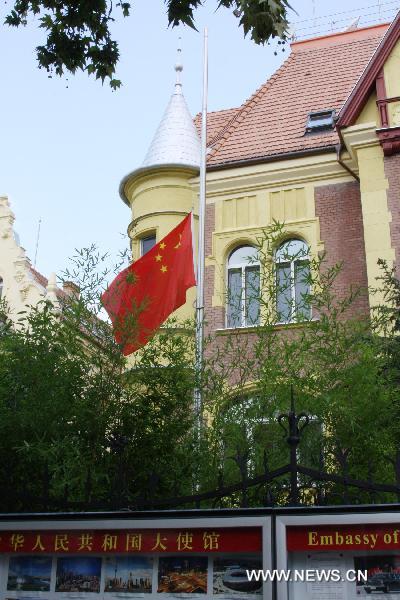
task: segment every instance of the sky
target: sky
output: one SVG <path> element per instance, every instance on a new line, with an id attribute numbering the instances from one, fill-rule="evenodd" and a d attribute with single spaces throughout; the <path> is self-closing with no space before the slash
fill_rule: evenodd
<path id="1" fill-rule="evenodd" d="M 118 195 L 119 182 L 125 174 L 140 166 L 173 90 L 175 75 L 176 49 L 182 36 L 183 90 L 191 112 L 195 115 L 201 108 L 202 58 L 202 29 L 207 25 L 209 32 L 209 111 L 238 106 L 276 70 L 287 56 L 273 41 L 270 46 L 258 46 L 244 37 L 233 14 L 226 9 L 215 10 L 218 0 L 207 0 L 195 15 L 199 33 L 187 28 L 168 28 L 164 0 L 134 0 L 130 18 L 116 20 L 112 32 L 120 45 L 121 58 L 116 75 L 124 84 L 117 92 L 84 74 L 49 78 L 46 72 L 37 68 L 34 48 L 44 40 L 44 34 L 32 20 L 25 29 L 12 29 L 0 25 L 0 71 L 2 84 L 0 98 L 0 195 L 7 194 L 16 217 L 15 229 L 33 264 L 35 258 L 39 219 L 41 223 L 36 266 L 44 275 L 64 270 L 75 248 L 89 247 L 93 243 L 113 256 L 128 246 L 126 230 L 131 218 L 130 211 Z M 360 25 L 391 20 L 400 6 L 399 0 L 292 0 L 291 22 L 299 38 L 345 29 L 360 15 Z M 0 23 L 12 4 L 0 4 Z"/>

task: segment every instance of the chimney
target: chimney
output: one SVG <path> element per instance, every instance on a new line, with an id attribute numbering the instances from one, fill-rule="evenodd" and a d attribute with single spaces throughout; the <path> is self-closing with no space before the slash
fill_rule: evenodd
<path id="1" fill-rule="evenodd" d="M 71 298 L 79 299 L 80 295 L 80 289 L 78 285 L 71 281 L 64 281 L 63 284 L 63 290 L 65 294 Z"/>

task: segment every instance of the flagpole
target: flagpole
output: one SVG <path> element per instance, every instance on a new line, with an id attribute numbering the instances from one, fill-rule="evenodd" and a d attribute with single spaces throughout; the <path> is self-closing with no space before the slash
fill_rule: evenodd
<path id="1" fill-rule="evenodd" d="M 199 429 L 201 425 L 202 403 L 201 375 L 203 367 L 204 323 L 204 278 L 205 256 L 205 220 L 206 198 L 206 169 L 207 147 L 207 106 L 208 84 L 208 31 L 206 26 L 204 32 L 203 61 L 203 87 L 202 110 L 201 133 L 200 187 L 199 194 L 199 218 L 198 241 L 197 284 L 196 313 L 196 366 L 195 364 L 197 382 L 194 396 L 195 412 L 198 418 Z"/>

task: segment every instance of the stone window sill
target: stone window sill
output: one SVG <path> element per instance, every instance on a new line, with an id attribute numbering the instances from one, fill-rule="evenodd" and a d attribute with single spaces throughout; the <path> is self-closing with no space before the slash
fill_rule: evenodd
<path id="1" fill-rule="evenodd" d="M 254 333 L 262 327 L 259 326 L 246 326 L 248 327 L 226 328 L 219 328 L 214 332 L 218 335 L 228 335 L 234 333 Z M 314 322 L 312 321 L 285 323 L 277 323 L 273 326 L 274 330 L 300 329 L 307 325 L 310 322 Z"/>

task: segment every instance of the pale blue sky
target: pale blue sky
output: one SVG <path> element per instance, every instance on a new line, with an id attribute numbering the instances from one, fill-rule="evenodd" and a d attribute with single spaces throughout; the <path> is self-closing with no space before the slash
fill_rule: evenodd
<path id="1" fill-rule="evenodd" d="M 132 16 L 115 24 L 114 33 L 120 43 L 121 59 L 117 72 L 124 85 L 117 93 L 82 74 L 62 79 L 48 77 L 45 71 L 38 71 L 33 48 L 41 42 L 44 34 L 32 24 L 22 31 L 0 26 L 0 68 L 2 87 L 0 98 L 0 192 L 9 195 L 16 218 L 16 228 L 23 244 L 33 262 L 39 216 L 42 221 L 37 267 L 44 274 L 62 270 L 76 247 L 81 248 L 95 242 L 103 249 L 114 253 L 128 244 L 123 236 L 130 221 L 129 209 L 120 200 L 118 193 L 119 182 L 126 173 L 140 165 L 172 91 L 178 35 L 182 35 L 184 71 L 183 75 L 184 93 L 192 113 L 200 111 L 201 93 L 202 36 L 188 29 L 167 29 L 164 2 L 160 0 L 134 0 Z M 214 12 L 218 0 L 208 0 L 196 16 L 200 32 L 207 23 L 209 30 L 209 111 L 240 105 L 283 61 L 289 52 L 274 57 L 275 45 L 259 47 L 244 39 L 234 16 L 225 9 Z M 331 29 L 342 29 L 360 14 L 362 23 L 390 20 L 400 6 L 400 0 L 381 0 L 379 17 L 379 0 L 292 0 L 298 15 L 293 14 L 293 21 L 306 21 L 296 25 L 300 35 L 323 32 Z M 5 9 L 11 5 L 0 5 L 0 21 L 4 20 Z M 333 17 L 321 17 L 344 12 Z"/>

